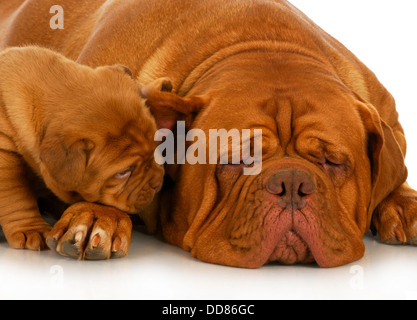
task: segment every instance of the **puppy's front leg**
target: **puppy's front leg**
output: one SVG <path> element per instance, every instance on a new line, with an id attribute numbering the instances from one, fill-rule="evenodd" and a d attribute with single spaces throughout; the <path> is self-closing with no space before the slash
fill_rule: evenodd
<path id="1" fill-rule="evenodd" d="M 0 150 L 0 224 L 8 242 L 13 248 L 19 249 L 42 250 L 46 248 L 45 241 L 46 236 L 52 227 L 44 221 L 41 216 L 37 204 L 36 197 L 33 192 L 33 186 L 31 186 L 28 177 L 28 170 L 24 161 L 18 154 L 8 151 Z"/>

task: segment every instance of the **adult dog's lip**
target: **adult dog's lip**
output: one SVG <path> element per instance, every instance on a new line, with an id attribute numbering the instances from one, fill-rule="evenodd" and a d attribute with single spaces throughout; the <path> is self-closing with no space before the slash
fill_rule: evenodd
<path id="1" fill-rule="evenodd" d="M 270 258 L 270 261 L 277 261 L 281 263 L 291 265 L 297 263 L 310 263 L 314 262 L 314 258 L 307 244 L 300 236 L 295 230 L 291 229 L 281 238 Z"/>

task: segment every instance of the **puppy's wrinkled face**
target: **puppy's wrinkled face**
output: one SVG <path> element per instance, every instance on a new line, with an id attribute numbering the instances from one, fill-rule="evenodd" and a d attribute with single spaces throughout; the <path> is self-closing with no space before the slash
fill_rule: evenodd
<path id="1" fill-rule="evenodd" d="M 70 94 L 63 104 L 63 119 L 58 118 L 47 127 L 40 149 L 41 173 L 48 187 L 65 202 L 71 203 L 82 200 L 99 203 L 117 208 L 128 213 L 137 213 L 151 202 L 162 186 L 164 173 L 163 167 L 154 162 L 154 152 L 157 146 L 154 140 L 154 136 L 157 130 L 156 122 L 139 93 L 135 81 L 131 78 L 127 68 L 119 66 L 99 68 L 83 79 L 82 87 Z"/>
<path id="2" fill-rule="evenodd" d="M 154 152 L 157 145 L 153 140 L 156 131 L 153 126 L 147 127 L 142 124 L 140 128 L 135 122 L 126 124 L 121 135 L 114 136 L 109 133 L 101 146 L 96 146 L 90 155 L 89 163 L 85 172 L 84 182 L 78 188 L 77 192 L 86 200 L 92 202 L 96 202 L 115 207 L 121 210 L 132 214 L 137 213 L 146 206 L 151 203 L 156 193 L 159 192 L 162 186 L 164 171 L 162 166 L 158 165 L 154 160 Z"/>

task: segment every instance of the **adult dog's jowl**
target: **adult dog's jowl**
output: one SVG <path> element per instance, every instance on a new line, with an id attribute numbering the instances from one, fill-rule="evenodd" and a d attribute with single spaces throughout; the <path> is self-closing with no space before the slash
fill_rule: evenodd
<path id="1" fill-rule="evenodd" d="M 187 121 L 189 129 L 198 128 L 207 133 L 211 129 L 263 129 L 263 163 L 261 175 L 243 176 L 244 164 L 216 165 L 170 165 L 166 168 L 174 183 L 171 189 L 166 189 L 155 203 L 162 231 L 167 241 L 190 251 L 193 256 L 208 262 L 241 267 L 256 268 L 273 261 L 289 264 L 314 262 L 323 267 L 339 266 L 362 258 L 365 250 L 362 238 L 372 228 L 378 232 L 382 241 L 392 244 L 415 244 L 417 240 L 417 193 L 406 184 L 407 171 L 404 164 L 406 145 L 402 127 L 399 123 L 394 100 L 372 72 L 342 45 L 322 30 L 288 2 L 283 0 L 95 0 L 79 2 L 65 0 L 59 1 L 65 12 L 65 30 L 50 30 L 50 8 L 55 2 L 48 0 L 24 1 L 10 0 L 0 5 L 0 46 L 4 47 L 31 43 L 50 47 L 79 62 L 90 66 L 122 64 L 131 68 L 141 88 L 162 77 L 171 78 L 173 90 L 154 97 L 149 104 L 154 110 L 162 107 L 192 110 L 202 110 Z M 156 121 L 169 122 L 170 118 L 166 116 Z M 142 214 L 151 225 L 152 216 Z"/>

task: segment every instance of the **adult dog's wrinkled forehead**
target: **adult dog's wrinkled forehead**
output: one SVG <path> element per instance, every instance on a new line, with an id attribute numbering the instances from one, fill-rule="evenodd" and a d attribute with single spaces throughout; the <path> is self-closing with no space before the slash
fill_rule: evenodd
<path id="1" fill-rule="evenodd" d="M 243 54 L 240 60 L 236 58 L 235 63 L 229 63 L 223 68 L 221 63 L 217 66 L 216 71 L 209 71 L 201 81 L 202 85 L 206 81 L 212 83 L 211 91 L 207 93 L 210 97 L 210 103 L 204 111 L 199 116 L 193 127 L 204 129 L 216 123 L 217 128 L 223 128 L 229 130 L 236 128 L 241 129 L 263 128 L 264 136 L 275 135 L 279 140 L 282 148 L 307 131 L 323 140 L 328 139 L 354 145 L 362 140 L 364 131 L 359 114 L 356 110 L 362 99 L 349 89 L 328 70 L 328 66 L 310 58 L 297 55 L 286 54 L 287 59 L 272 59 L 261 60 L 250 54 Z M 238 76 L 242 77 L 242 72 L 245 76 L 246 81 L 240 81 L 238 87 L 234 81 Z M 228 76 L 223 75 L 221 82 L 215 79 L 217 72 L 225 72 Z M 221 117 L 217 116 L 223 113 L 227 109 L 227 115 Z M 352 132 L 358 136 L 353 137 Z"/>

